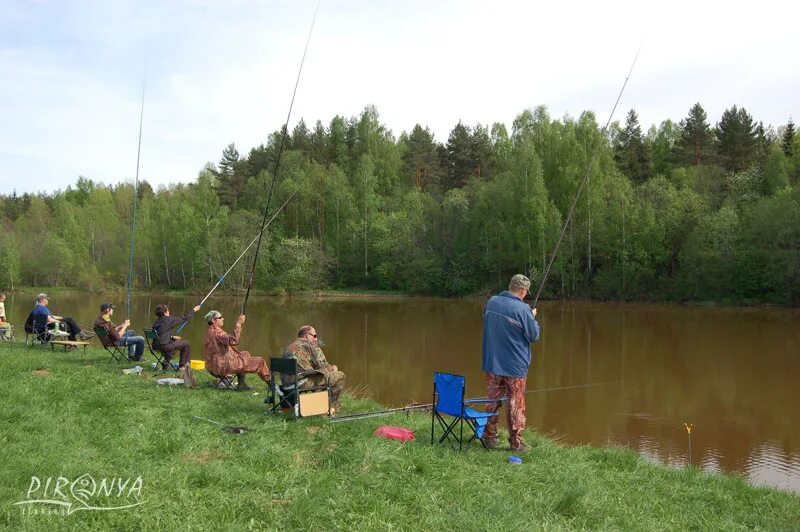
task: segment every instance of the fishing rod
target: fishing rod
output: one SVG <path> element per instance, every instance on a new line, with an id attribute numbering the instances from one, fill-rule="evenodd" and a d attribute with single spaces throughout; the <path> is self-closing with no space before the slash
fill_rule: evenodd
<path id="1" fill-rule="evenodd" d="M 589 179 L 591 170 L 599 151 L 600 141 L 595 146 L 587 167 L 584 178 L 579 187 L 573 200 L 566 219 L 559 236 L 557 242 L 544 273 L 538 290 L 533 300 L 532 308 L 536 306 L 552 266 L 556 257 L 567 228 L 570 222 L 582 191 Z M 607 132 L 611 121 L 638 58 L 641 48 L 640 47 L 635 56 L 628 73 L 621 88 L 603 131 Z"/>
<path id="2" fill-rule="evenodd" d="M 262 228 L 258 236 L 258 241 L 254 255 L 252 267 L 250 272 L 247 290 L 242 309 L 242 314 L 246 314 L 247 305 L 252 287 L 265 224 L 276 180 L 278 175 L 282 153 L 288 132 L 288 127 L 306 55 L 312 34 L 318 11 L 320 6 L 320 2 L 318 2 L 309 31 L 295 85 L 288 112 L 287 118 L 283 128 L 271 184 L 269 189 L 268 196 L 264 210 L 264 222 L 262 222 Z"/>
<path id="3" fill-rule="evenodd" d="M 408 413 L 419 410 L 430 409 L 434 404 L 416 404 L 403 407 L 380 410 L 332 418 L 329 421 L 333 423 L 380 417 L 402 412 Z M 525 394 L 553 391 L 591 387 L 618 383 L 622 380 L 611 381 L 559 387 L 530 390 L 526 391 Z M 468 399 L 464 402 L 474 401 L 476 399 Z"/>
<path id="4" fill-rule="evenodd" d="M 219 279 L 209 292 L 206 295 L 199 304 L 201 307 L 213 293 L 222 283 L 226 277 L 252 246 L 256 241 L 263 230 L 270 225 L 287 204 L 293 198 L 303 185 L 302 181 L 301 183 L 275 212 L 270 219 L 257 235 L 253 238 L 249 244 L 223 275 Z M 177 331 L 179 333 L 185 326 L 189 322 L 183 322 Z"/>
<path id="5" fill-rule="evenodd" d="M 418 405 L 410 405 L 403 407 L 375 411 L 330 418 L 329 422 L 333 423 L 384 416 L 402 412 L 409 413 L 416 410 L 429 409 L 434 405 L 431 404 L 422 404 Z"/>
<path id="6" fill-rule="evenodd" d="M 147 69 L 145 64 L 145 73 L 143 78 L 140 117 L 135 180 L 133 192 L 133 203 L 130 248 L 129 270 L 126 309 L 126 317 L 129 319 L 131 315 L 131 303 L 132 293 L 133 271 L 134 250 L 136 219 L 136 213 L 138 190 L 138 181 L 140 164 L 141 142 L 142 138 L 143 118 L 145 91 Z"/>

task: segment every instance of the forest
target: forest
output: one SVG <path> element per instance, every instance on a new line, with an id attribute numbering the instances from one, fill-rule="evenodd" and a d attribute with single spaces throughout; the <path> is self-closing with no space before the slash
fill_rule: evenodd
<path id="1" fill-rule="evenodd" d="M 730 107 L 713 126 L 699 102 L 678 123 L 668 119 L 644 132 L 634 109 L 603 131 L 592 112 L 553 119 L 544 106 L 523 111 L 510 125 L 456 124 L 443 144 L 421 124 L 397 136 L 381 122 L 376 107 L 368 106 L 356 117 L 335 116 L 327 126 L 318 120 L 312 129 L 302 119 L 286 135 L 269 216 L 291 197 L 266 230 L 255 277 L 255 288 L 266 293 L 292 293 L 328 289 L 383 290 L 416 295 L 460 296 L 491 292 L 505 285 L 513 273 L 524 272 L 538 285 L 580 183 L 589 175 L 543 293 L 542 298 L 620 300 L 725 302 L 800 305 L 800 145 L 792 120 L 775 128 L 756 121 L 744 108 Z M 240 154 L 233 143 L 223 149 L 219 163 L 202 166 L 195 181 L 154 188 L 144 180 L 105 184 L 83 176 L 65 190 L 49 193 L 0 195 L 0 289 L 12 290 L 27 286 L 73 287 L 85 290 L 107 290 L 127 286 L 132 220 L 135 211 L 134 288 L 139 290 L 204 289 L 214 284 L 259 232 L 282 137 L 280 127 L 247 154 Z M 223 288 L 233 290 L 245 286 L 253 258 L 249 253 L 226 278 Z"/>

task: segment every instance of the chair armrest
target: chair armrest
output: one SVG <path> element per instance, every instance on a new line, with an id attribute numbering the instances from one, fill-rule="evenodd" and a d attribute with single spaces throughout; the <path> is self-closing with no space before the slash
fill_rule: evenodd
<path id="1" fill-rule="evenodd" d="M 463 402 L 467 403 L 478 403 L 501 402 L 506 401 L 509 399 L 508 398 L 504 396 L 497 399 L 490 399 L 486 398 L 482 399 L 468 399 Z"/>
<path id="2" fill-rule="evenodd" d="M 308 377 L 314 375 L 325 375 L 324 373 L 318 370 L 307 370 L 309 371 L 305 371 L 298 374 L 299 377 Z"/>

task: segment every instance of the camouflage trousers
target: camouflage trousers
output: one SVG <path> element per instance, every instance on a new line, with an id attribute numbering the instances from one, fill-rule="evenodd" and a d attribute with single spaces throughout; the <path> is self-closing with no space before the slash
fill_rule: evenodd
<path id="1" fill-rule="evenodd" d="M 493 401 L 486 403 L 486 411 L 491 412 L 496 410 L 498 406 L 497 400 L 504 396 L 508 398 L 506 410 L 506 418 L 509 429 L 509 442 L 512 449 L 519 448 L 522 443 L 522 432 L 526 424 L 525 410 L 526 412 L 525 394 L 527 377 L 512 377 L 500 376 L 486 372 L 487 398 Z M 489 419 L 483 438 L 487 445 L 493 445 L 497 443 L 497 437 L 499 415 Z"/>

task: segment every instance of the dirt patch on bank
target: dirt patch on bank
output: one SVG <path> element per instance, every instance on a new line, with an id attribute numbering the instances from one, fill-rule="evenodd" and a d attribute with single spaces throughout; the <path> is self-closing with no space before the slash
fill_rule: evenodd
<path id="1" fill-rule="evenodd" d="M 46 377 L 51 375 L 51 373 L 48 369 L 44 368 L 39 368 L 35 370 L 31 373 L 35 376 L 42 377 Z"/>
<path id="2" fill-rule="evenodd" d="M 202 464 L 208 464 L 212 460 L 222 459 L 226 457 L 226 455 L 220 451 L 203 450 L 197 453 L 185 453 L 181 455 L 181 460 L 185 462 L 194 462 Z"/>

